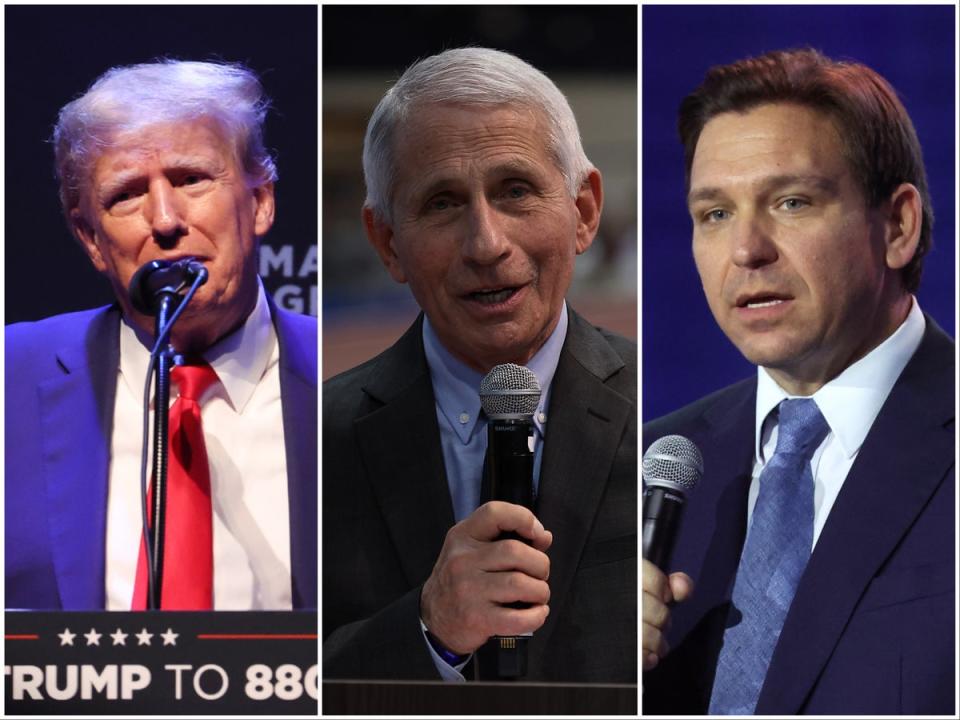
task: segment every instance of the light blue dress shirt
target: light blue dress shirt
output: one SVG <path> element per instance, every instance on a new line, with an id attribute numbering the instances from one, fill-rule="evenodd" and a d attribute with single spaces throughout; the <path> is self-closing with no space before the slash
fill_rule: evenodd
<path id="1" fill-rule="evenodd" d="M 423 324 L 423 340 L 433 388 L 445 468 L 456 522 L 462 521 L 479 506 L 483 463 L 487 445 L 486 418 L 482 416 L 479 389 L 483 375 L 451 355 L 443 346 L 426 317 Z M 538 490 L 542 443 L 548 418 L 550 388 L 566 334 L 568 321 L 565 303 L 556 327 L 545 343 L 526 365 L 536 376 L 541 388 L 541 398 L 534 416 L 534 493 Z"/>
<path id="2" fill-rule="evenodd" d="M 441 343 L 426 316 L 423 323 L 423 341 L 436 403 L 436 409 L 445 469 L 456 522 L 463 520 L 479 506 L 483 464 L 487 446 L 487 423 L 481 412 L 479 388 L 483 375 L 451 355 Z M 533 438 L 534 462 L 534 496 L 538 493 L 543 440 L 547 424 L 551 386 L 567 331 L 568 321 L 567 308 L 564 302 L 557 326 L 540 349 L 526 365 L 536 376 L 541 388 L 541 398 L 533 418 L 535 430 Z M 423 635 L 436 667 L 445 681 L 465 681 L 460 671 L 469 659 L 455 667 L 448 665 L 432 648 Z M 427 627 L 421 622 L 421 629 L 425 632 Z"/>

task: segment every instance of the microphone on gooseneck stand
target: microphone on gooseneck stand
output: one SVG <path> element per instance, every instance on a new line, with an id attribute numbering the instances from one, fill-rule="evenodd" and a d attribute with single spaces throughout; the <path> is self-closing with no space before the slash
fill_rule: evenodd
<path id="1" fill-rule="evenodd" d="M 526 367 L 509 363 L 495 366 L 482 380 L 479 391 L 483 410 L 488 419 L 488 443 L 485 464 L 491 499 L 521 505 L 532 510 L 534 501 L 533 484 L 533 470 L 534 454 L 530 448 L 534 430 L 533 416 L 539 404 L 541 392 L 536 376 Z M 500 678 L 513 678 L 525 676 L 527 667 L 527 636 L 495 636 L 487 642 L 496 645 L 497 673 Z M 528 542 L 516 533 L 502 533 L 498 539 L 515 539 Z M 519 608 L 528 607 L 528 603 L 519 602 L 508 605 Z"/>
<path id="2" fill-rule="evenodd" d="M 696 486 L 703 474 L 703 458 L 697 446 L 687 438 L 677 435 L 670 435 L 658 439 L 650 445 L 643 457 L 642 470 L 645 487 L 643 498 L 643 528 L 642 549 L 643 557 L 651 562 L 664 572 L 668 572 L 669 562 L 686 498 L 686 494 Z"/>
<path id="3" fill-rule="evenodd" d="M 141 512 L 147 572 L 147 609 L 160 609 L 164 558 L 164 532 L 166 521 L 168 420 L 171 366 L 174 362 L 175 351 L 168 341 L 173 326 L 187 306 L 199 287 L 207 281 L 209 270 L 195 257 L 185 257 L 175 261 L 155 260 L 145 263 L 132 276 L 128 290 L 130 301 L 136 310 L 146 315 L 155 317 L 155 335 L 144 388 L 141 466 Z M 155 369 L 156 377 L 154 398 L 153 479 L 150 489 L 149 513 L 147 499 L 147 469 L 150 397 L 150 389 Z"/>
<path id="4" fill-rule="evenodd" d="M 158 315 L 163 297 L 168 296 L 178 305 L 182 298 L 179 294 L 187 285 L 200 278 L 201 286 L 206 280 L 208 271 L 201 262 L 192 257 L 186 257 L 176 261 L 154 260 L 146 263 L 139 268 L 131 279 L 129 292 L 131 301 L 135 309 L 146 315 L 153 316 Z"/>

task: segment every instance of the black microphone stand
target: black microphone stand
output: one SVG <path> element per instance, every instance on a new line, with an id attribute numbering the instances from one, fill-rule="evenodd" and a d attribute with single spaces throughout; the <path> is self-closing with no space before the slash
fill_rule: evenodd
<path id="1" fill-rule="evenodd" d="M 151 551 L 148 555 L 152 560 L 149 570 L 150 577 L 147 610 L 159 609 L 162 595 L 162 585 L 164 554 L 164 541 L 166 510 L 168 426 L 171 370 L 176 363 L 176 353 L 171 343 L 167 342 L 164 347 L 157 348 L 156 361 L 153 443 L 153 482 L 151 490 L 151 510 L 149 543 Z M 170 317 L 181 299 L 175 292 L 163 292 L 158 299 L 158 307 L 155 323 L 155 336 L 159 342 L 165 329 L 169 336 Z"/>
<path id="2" fill-rule="evenodd" d="M 162 596 L 162 576 L 164 560 L 164 541 L 166 513 L 168 428 L 171 367 L 181 361 L 169 341 L 172 328 L 200 286 L 206 282 L 208 275 L 206 268 L 194 258 L 188 257 L 177 261 L 153 260 L 140 267 L 132 278 L 129 291 L 132 304 L 141 313 L 155 316 L 155 341 L 150 353 L 150 360 L 144 388 L 143 415 L 143 436 L 140 473 L 143 538 L 147 567 L 146 608 L 152 610 L 160 609 Z M 150 394 L 150 383 L 155 371 L 153 451 L 153 479 L 150 495 L 150 509 L 148 518 L 146 495 L 147 480 L 146 476 Z M 178 293 L 189 285 L 189 289 L 182 298 Z"/>

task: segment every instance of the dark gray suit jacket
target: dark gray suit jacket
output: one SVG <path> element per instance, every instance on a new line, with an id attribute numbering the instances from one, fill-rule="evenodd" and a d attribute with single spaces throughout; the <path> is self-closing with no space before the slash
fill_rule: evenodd
<path id="1" fill-rule="evenodd" d="M 326 382 L 323 389 L 323 591 L 324 677 L 438 679 L 438 674 L 422 636 L 419 623 L 419 590 L 431 571 L 454 518 L 443 462 L 431 380 L 422 347 L 422 315 L 396 344 L 376 358 Z M 637 682 L 636 468 L 636 343 L 593 327 L 571 311 L 568 332 L 553 382 L 536 513 L 555 538 L 550 551 L 551 612 L 544 626 L 534 634 L 529 646 L 528 680 L 619 682 Z M 468 678 L 476 671 L 476 659 L 464 671 Z"/>

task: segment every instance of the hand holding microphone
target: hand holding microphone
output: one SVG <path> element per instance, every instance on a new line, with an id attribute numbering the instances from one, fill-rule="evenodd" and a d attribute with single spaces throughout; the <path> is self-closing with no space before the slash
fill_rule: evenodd
<path id="1" fill-rule="evenodd" d="M 653 669 L 669 651 L 666 635 L 670 622 L 669 604 L 686 600 L 693 593 L 693 581 L 686 573 L 678 572 L 666 575 L 687 492 L 696 486 L 703 474 L 703 459 L 698 449 L 689 439 L 671 434 L 651 444 L 643 458 L 643 477 L 645 485 L 643 508 L 642 612 L 643 618 L 642 641 L 644 671 Z"/>
<path id="2" fill-rule="evenodd" d="M 534 374 L 527 368 L 512 364 L 494 366 L 480 384 L 481 403 L 488 420 L 488 445 L 485 463 L 490 500 L 449 531 L 434 569 L 421 594 L 421 617 L 433 637 L 447 650 L 458 655 L 470 654 L 493 636 L 498 644 L 497 674 L 502 677 L 520 677 L 526 673 L 526 636 L 542 626 L 549 611 L 549 559 L 545 554 L 553 538 L 533 514 L 533 454 L 530 443 L 533 431 L 532 417 L 540 401 L 540 387 Z"/>
<path id="3" fill-rule="evenodd" d="M 459 655 L 472 653 L 494 635 L 520 635 L 537 630 L 546 621 L 550 592 L 548 584 L 550 562 L 545 553 L 553 539 L 529 510 L 514 504 L 492 501 L 483 505 L 449 531 L 437 561 L 421 593 L 421 617 L 431 633 L 445 648 Z M 528 545 L 518 540 L 496 541 L 502 532 L 515 532 L 533 544 Z M 529 603 L 526 609 L 510 608 L 504 605 L 518 601 Z"/>

